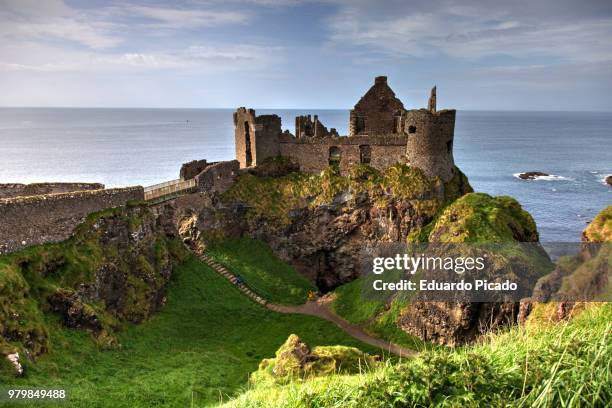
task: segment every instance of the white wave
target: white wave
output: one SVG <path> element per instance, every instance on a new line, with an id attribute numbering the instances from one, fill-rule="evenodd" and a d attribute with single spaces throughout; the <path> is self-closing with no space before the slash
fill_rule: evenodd
<path id="1" fill-rule="evenodd" d="M 612 176 L 612 174 L 607 174 L 603 175 L 600 179 L 601 183 L 607 185 L 608 185 L 606 181 L 606 178 L 610 176 Z"/>
<path id="2" fill-rule="evenodd" d="M 545 176 L 535 176 L 531 179 L 524 179 L 520 178 L 520 175 L 523 174 L 522 172 L 520 173 L 513 173 L 513 177 L 523 180 L 530 180 L 535 181 L 539 180 L 550 181 L 571 181 L 575 180 L 573 178 L 557 175 L 552 174 Z"/>

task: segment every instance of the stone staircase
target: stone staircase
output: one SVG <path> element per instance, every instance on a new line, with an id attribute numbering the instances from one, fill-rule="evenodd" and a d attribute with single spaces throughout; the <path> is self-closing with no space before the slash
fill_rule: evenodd
<path id="1" fill-rule="evenodd" d="M 245 283 L 238 283 L 238 279 L 235 274 L 230 271 L 224 266 L 220 264 L 204 253 L 200 253 L 196 255 L 200 260 L 206 264 L 216 272 L 225 278 L 233 284 L 242 292 L 248 297 L 255 302 L 263 306 L 269 306 L 269 302 L 249 288 Z"/>

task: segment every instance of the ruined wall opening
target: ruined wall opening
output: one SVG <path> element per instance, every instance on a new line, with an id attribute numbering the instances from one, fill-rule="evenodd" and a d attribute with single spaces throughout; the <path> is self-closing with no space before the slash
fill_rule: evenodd
<path id="1" fill-rule="evenodd" d="M 333 146 L 329 148 L 329 165 L 333 167 L 339 167 L 341 159 L 341 150 L 337 146 Z"/>
<path id="2" fill-rule="evenodd" d="M 408 128 L 408 132 L 409 134 L 413 134 L 416 133 L 416 126 L 412 125 L 411 124 Z"/>
<path id="3" fill-rule="evenodd" d="M 446 144 L 447 149 L 447 153 L 450 154 L 452 154 L 453 140 L 449 140 Z"/>
<path id="4" fill-rule="evenodd" d="M 252 164 L 252 153 L 251 149 L 250 132 L 250 126 L 248 121 L 244 121 L 245 149 L 245 153 L 246 167 L 250 167 Z"/>
<path id="5" fill-rule="evenodd" d="M 370 164 L 371 160 L 371 146 L 367 145 L 361 145 L 359 146 L 360 154 L 360 163 L 363 164 Z"/>

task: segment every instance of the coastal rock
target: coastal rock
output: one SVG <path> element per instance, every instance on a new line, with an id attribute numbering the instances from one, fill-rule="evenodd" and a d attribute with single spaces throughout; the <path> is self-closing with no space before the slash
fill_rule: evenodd
<path id="1" fill-rule="evenodd" d="M 568 319 L 579 311 L 588 307 L 592 301 L 609 301 L 609 295 L 612 285 L 612 266 L 610 262 L 612 255 L 612 206 L 608 206 L 595 217 L 583 232 L 581 250 L 577 255 L 560 257 L 557 263 L 556 268 L 549 274 L 539 279 L 535 286 L 533 294 L 530 298 L 524 300 L 524 310 L 519 321 L 523 323 L 541 320 L 556 321 Z"/>
<path id="2" fill-rule="evenodd" d="M 605 183 L 611 186 L 612 186 L 612 175 L 607 175 L 605 179 Z"/>
<path id="3" fill-rule="evenodd" d="M 529 171 L 531 172 L 526 172 L 518 174 L 518 178 L 525 180 L 533 180 L 539 177 L 545 176 L 549 176 L 549 174 L 537 171 Z"/>

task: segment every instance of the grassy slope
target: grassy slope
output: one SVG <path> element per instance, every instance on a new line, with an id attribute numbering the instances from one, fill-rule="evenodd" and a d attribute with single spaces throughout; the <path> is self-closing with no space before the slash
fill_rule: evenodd
<path id="1" fill-rule="evenodd" d="M 119 334 L 120 349 L 100 352 L 86 332 L 63 328 L 50 316 L 51 351 L 37 360 L 36 364 L 28 364 L 26 378 L 9 380 L 11 385 L 22 387 L 32 386 L 41 387 L 69 388 L 72 403 L 67 406 L 90 407 L 122 407 L 189 406 L 193 396 L 197 406 L 207 406 L 235 393 L 247 384 L 248 373 L 256 370 L 262 358 L 273 356 L 275 351 L 293 332 L 312 345 L 330 345 L 341 344 L 358 347 L 367 351 L 376 351 L 349 337 L 331 323 L 313 317 L 277 314 L 252 303 L 236 290 L 231 284 L 195 259 L 190 259 L 176 270 L 168 294 L 168 303 L 159 314 L 141 325 L 132 325 Z"/>
<path id="2" fill-rule="evenodd" d="M 217 241 L 209 248 L 207 253 L 219 262 L 227 266 L 232 272 L 240 274 L 244 281 L 259 294 L 276 303 L 299 304 L 306 302 L 309 291 L 317 289 L 310 282 L 291 267 L 274 256 L 269 246 L 262 242 L 246 238 Z"/>
<path id="3" fill-rule="evenodd" d="M 483 343 L 458 349 L 434 349 L 414 359 L 398 364 L 389 363 L 384 367 L 372 373 L 330 376 L 282 386 L 257 386 L 226 406 L 235 408 L 274 407 L 298 408 L 303 407 L 364 407 L 463 406 L 467 407 L 494 406 L 556 407 L 561 406 L 610 406 L 612 402 L 612 390 L 609 386 L 612 380 L 612 342 L 610 338 L 612 330 L 612 304 L 600 304 L 592 307 L 571 321 L 552 325 L 543 324 L 524 327 L 515 327 L 504 333 L 489 336 Z"/>

